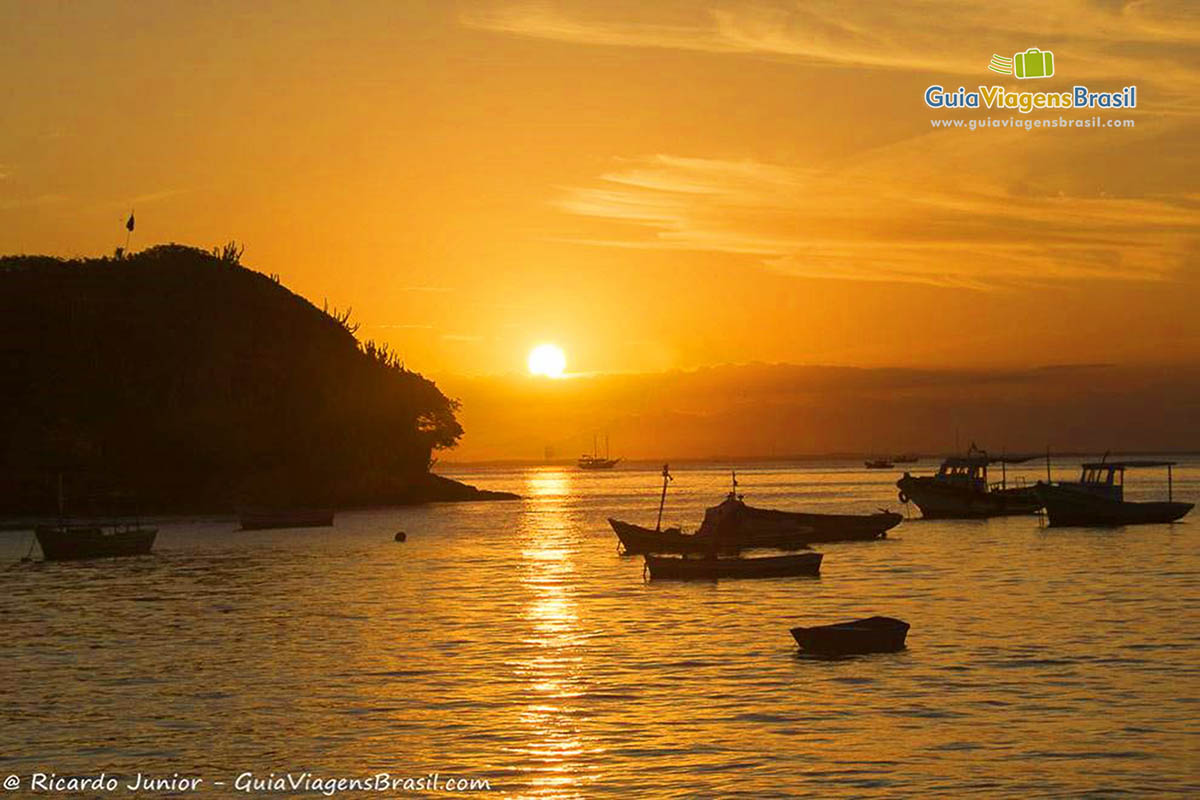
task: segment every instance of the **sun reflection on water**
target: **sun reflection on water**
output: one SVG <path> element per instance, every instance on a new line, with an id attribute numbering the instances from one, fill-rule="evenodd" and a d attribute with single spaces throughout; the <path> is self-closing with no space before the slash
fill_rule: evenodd
<path id="1" fill-rule="evenodd" d="M 524 494 L 528 499 L 522 523 L 522 559 L 519 578 L 526 597 L 522 610 L 529 627 L 526 642 L 530 656 L 515 668 L 526 703 L 518 718 L 527 733 L 523 744 L 514 748 L 528 771 L 529 795 L 562 798 L 580 796 L 588 771 L 582 757 L 588 750 L 577 721 L 582 711 L 575 701 L 584 693 L 586 680 L 583 668 L 583 640 L 575 595 L 577 550 L 568 505 L 572 487 L 572 475 L 559 469 L 529 473 Z"/>

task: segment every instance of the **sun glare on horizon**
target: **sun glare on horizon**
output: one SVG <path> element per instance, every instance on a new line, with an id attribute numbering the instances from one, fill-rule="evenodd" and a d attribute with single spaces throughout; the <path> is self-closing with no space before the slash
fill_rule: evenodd
<path id="1" fill-rule="evenodd" d="M 529 371 L 532 375 L 553 378 L 562 378 L 566 367 L 566 357 L 564 351 L 556 345 L 547 343 L 536 346 L 529 354 L 527 362 Z"/>

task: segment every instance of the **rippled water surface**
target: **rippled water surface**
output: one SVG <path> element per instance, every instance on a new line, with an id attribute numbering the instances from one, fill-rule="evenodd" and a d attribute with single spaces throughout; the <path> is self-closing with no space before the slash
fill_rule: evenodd
<path id="1" fill-rule="evenodd" d="M 443 774 L 488 778 L 497 795 L 561 797 L 822 796 L 1200 794 L 1200 531 L 1197 521 L 1120 529 L 1045 529 L 1035 517 L 943 522 L 906 521 L 883 542 L 827 544 L 821 577 L 709 583 L 645 583 L 641 559 L 618 557 L 608 515 L 653 525 L 660 482 L 654 471 L 625 468 L 607 473 L 542 468 L 470 471 L 456 475 L 483 487 L 518 491 L 525 500 L 339 513 L 334 529 L 236 533 L 230 521 L 163 522 L 153 557 L 71 564 L 21 563 L 30 534 L 0 533 L 4 646 L 0 701 L 0 773 L 192 773 L 210 779 L 305 770 L 327 776 Z M 741 489 L 752 505 L 833 512 L 896 508 L 895 474 L 834 465 L 741 468 Z M 906 652 L 833 661 L 799 658 L 788 627 L 875 614 L 898 616 L 913 624 Z M 692 527 L 729 486 L 723 468 L 680 468 L 668 498 L 664 521 Z M 1193 461 L 1175 470 L 1177 499 L 1200 498 L 1200 467 Z M 1165 492 L 1165 480 L 1154 473 L 1130 476 L 1153 494 Z"/>

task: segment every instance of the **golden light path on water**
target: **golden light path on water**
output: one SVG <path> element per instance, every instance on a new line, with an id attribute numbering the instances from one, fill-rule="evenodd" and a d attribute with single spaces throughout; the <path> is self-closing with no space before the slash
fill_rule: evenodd
<path id="1" fill-rule="evenodd" d="M 584 796 L 580 793 L 586 778 L 579 766 L 585 747 L 575 719 L 574 703 L 584 678 L 578 647 L 581 643 L 574 597 L 576 583 L 573 555 L 569 546 L 570 522 L 567 500 L 571 492 L 570 474 L 562 470 L 529 474 L 523 494 L 535 505 L 522 528 L 522 552 L 521 581 L 527 597 L 525 616 L 532 628 L 527 643 L 539 651 L 527 663 L 515 666 L 516 677 L 528 683 L 529 702 L 519 718 L 526 731 L 526 743 L 514 751 L 542 765 L 531 779 L 531 794 L 555 797 Z"/>
<path id="2" fill-rule="evenodd" d="M 655 464 L 594 473 L 567 467 L 471 469 L 456 476 L 486 488 L 516 490 L 521 501 L 341 511 L 333 529 L 241 533 L 230 520 L 165 520 L 150 558 L 73 564 L 22 563 L 29 533 L 0 532 L 0 617 L 6 641 L 0 709 L 0 773 L 117 774 L 190 772 L 226 781 L 241 772 L 466 776 L 491 781 L 494 796 L 556 798 L 1023 796 L 1104 794 L 1200 796 L 1195 698 L 1200 695 L 1200 563 L 1195 520 L 1172 526 L 1054 530 L 1032 517 L 940 522 L 904 521 L 885 542 L 825 544 L 821 577 L 708 583 L 644 582 L 641 559 L 618 556 L 608 516 L 653 526 L 661 483 Z M 897 504 L 894 473 L 866 472 L 858 462 L 739 466 L 740 487 L 754 506 L 864 513 Z M 876 614 L 899 616 L 913 623 L 907 652 L 829 662 L 798 657 L 788 627 Z M 678 466 L 662 521 L 692 527 L 729 488 L 725 465 Z M 1200 460 L 1188 459 L 1175 472 L 1176 498 L 1200 498 Z M 1165 492 L 1164 482 L 1144 478 L 1128 490 L 1140 500 Z M 1010 473 L 1012 480 L 1035 480 L 1043 469 Z M 206 797 L 247 796 L 210 787 Z M 1054 471 L 1065 476 L 1078 469 L 1063 461 Z"/>

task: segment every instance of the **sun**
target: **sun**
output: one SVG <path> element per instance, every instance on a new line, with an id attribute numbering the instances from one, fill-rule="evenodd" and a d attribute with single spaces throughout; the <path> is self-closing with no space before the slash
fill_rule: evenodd
<path id="1" fill-rule="evenodd" d="M 562 378 L 566 367 L 566 357 L 564 352 L 559 346 L 547 343 L 536 346 L 529 354 L 527 363 L 530 374 L 554 378 Z"/>

